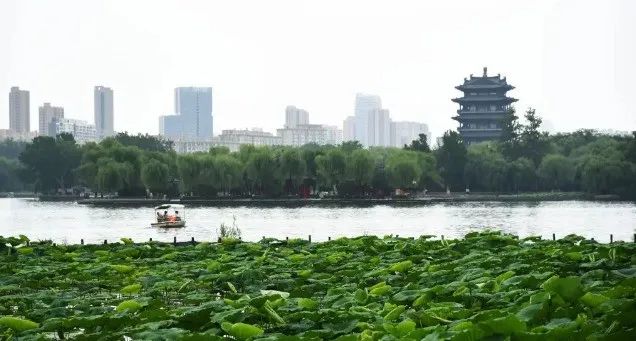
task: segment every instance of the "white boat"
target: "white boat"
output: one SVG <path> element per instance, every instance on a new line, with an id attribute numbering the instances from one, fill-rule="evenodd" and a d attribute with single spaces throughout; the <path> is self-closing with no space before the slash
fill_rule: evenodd
<path id="1" fill-rule="evenodd" d="M 164 204 L 154 208 L 156 222 L 151 224 L 152 227 L 167 228 L 177 228 L 184 227 L 186 223 L 185 218 L 184 205 L 178 204 Z"/>

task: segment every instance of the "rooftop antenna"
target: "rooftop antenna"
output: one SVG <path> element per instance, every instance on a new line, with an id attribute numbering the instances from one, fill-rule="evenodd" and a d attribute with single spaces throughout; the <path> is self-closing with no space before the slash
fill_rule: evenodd
<path id="1" fill-rule="evenodd" d="M 483 77 L 487 77 L 487 67 L 483 67 Z"/>

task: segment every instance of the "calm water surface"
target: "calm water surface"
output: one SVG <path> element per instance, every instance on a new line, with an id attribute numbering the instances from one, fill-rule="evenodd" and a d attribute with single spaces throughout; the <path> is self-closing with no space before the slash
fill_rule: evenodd
<path id="1" fill-rule="evenodd" d="M 422 207 L 403 208 L 383 206 L 363 208 L 238 208 L 186 207 L 187 228 L 179 229 L 159 229 L 149 227 L 155 215 L 151 208 L 101 208 L 68 203 L 41 202 L 30 199 L 0 199 L 0 235 L 7 236 L 23 234 L 34 240 L 51 239 L 57 242 L 78 243 L 82 238 L 88 243 L 98 243 L 104 240 L 117 241 L 122 237 L 129 237 L 136 241 L 152 240 L 172 241 L 174 236 L 183 241 L 193 237 L 197 240 L 215 240 L 217 236 L 216 230 L 222 222 L 231 223 L 234 215 L 245 240 L 257 240 L 265 236 L 283 239 L 287 236 L 305 238 L 310 234 L 315 241 L 325 240 L 329 237 L 398 234 L 402 236 L 418 236 L 426 234 L 460 237 L 468 232 L 488 228 L 495 228 L 522 236 L 535 235 L 551 238 L 552 232 L 561 237 L 573 233 L 605 242 L 609 240 L 609 235 L 613 234 L 615 240 L 631 240 L 636 230 L 636 205 L 631 202 L 602 202 L 574 201 L 527 203 L 476 202 L 472 203 L 440 203 Z"/>

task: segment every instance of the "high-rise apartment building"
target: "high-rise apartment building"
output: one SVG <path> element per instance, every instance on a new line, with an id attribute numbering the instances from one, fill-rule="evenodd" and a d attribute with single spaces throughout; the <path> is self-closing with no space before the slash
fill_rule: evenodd
<path id="1" fill-rule="evenodd" d="M 367 118 L 367 146 L 376 146 L 387 147 L 391 146 L 391 121 L 388 109 L 377 109 L 369 112 Z"/>
<path id="2" fill-rule="evenodd" d="M 300 125 L 305 125 L 309 124 L 309 115 L 307 111 L 303 109 L 292 106 L 286 106 L 286 117 L 285 124 L 284 128 L 295 128 Z"/>
<path id="3" fill-rule="evenodd" d="M 342 131 L 335 126 L 324 125 L 320 124 L 309 124 L 309 113 L 305 110 L 291 106 L 287 106 L 285 114 L 285 123 L 284 128 L 277 130 L 277 134 L 281 139 L 282 145 L 295 146 L 300 146 L 311 143 L 320 145 L 331 144 L 340 144 L 342 141 Z"/>
<path id="4" fill-rule="evenodd" d="M 375 111 L 382 109 L 381 100 L 379 96 L 375 95 L 357 93 L 356 95 L 355 108 L 355 140 L 359 141 L 364 147 L 373 146 L 370 142 L 369 130 L 370 114 Z"/>
<path id="5" fill-rule="evenodd" d="M 347 142 L 348 141 L 352 141 L 356 140 L 355 137 L 355 116 L 348 116 L 343 122 L 343 141 Z"/>
<path id="6" fill-rule="evenodd" d="M 96 86 L 94 89 L 94 109 L 95 129 L 99 138 L 110 136 L 114 135 L 114 122 L 113 91 L 111 88 L 100 86 Z"/>
<path id="7" fill-rule="evenodd" d="M 10 130 L 19 133 L 30 133 L 30 93 L 26 90 L 20 90 L 19 87 L 12 87 L 9 94 L 9 108 L 10 126 Z"/>
<path id="8" fill-rule="evenodd" d="M 430 142 L 430 138 L 427 125 L 422 123 L 414 122 L 408 122 L 392 121 L 388 109 L 382 109 L 380 96 L 360 94 L 356 95 L 355 115 L 347 117 L 343 122 L 343 141 L 349 141 L 356 140 L 366 147 L 378 146 L 383 147 L 403 147 L 404 144 L 408 144 L 419 137 L 419 133 L 426 133 Z"/>
<path id="9" fill-rule="evenodd" d="M 180 87 L 175 89 L 175 111 L 174 115 L 161 116 L 159 122 L 160 134 L 172 139 L 199 140 L 211 139 L 213 132 L 212 97 L 212 87 Z"/>
<path id="10" fill-rule="evenodd" d="M 57 107 L 53 106 L 49 103 L 45 103 L 39 107 L 39 136 L 55 136 L 51 128 L 52 124 L 53 123 L 58 120 L 64 118 L 64 107 Z"/>

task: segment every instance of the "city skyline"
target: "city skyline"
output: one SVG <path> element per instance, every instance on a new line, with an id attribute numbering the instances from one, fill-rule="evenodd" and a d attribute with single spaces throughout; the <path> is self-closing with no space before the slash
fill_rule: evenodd
<path id="1" fill-rule="evenodd" d="M 245 126 L 245 121 L 273 132 L 279 125 L 278 113 L 289 103 L 297 103 L 324 123 L 340 125 L 343 118 L 354 113 L 352 97 L 358 92 L 379 93 L 396 119 L 428 122 L 434 137 L 458 126 L 451 118 L 457 107 L 447 99 L 457 97 L 456 83 L 470 73 L 478 74 L 484 65 L 493 73 L 505 74 L 517 87 L 510 95 L 521 99 L 516 106 L 519 112 L 532 105 L 548 124 L 563 132 L 583 128 L 636 129 L 636 113 L 628 101 L 636 86 L 630 79 L 636 79 L 634 21 L 630 20 L 636 4 L 628 1 L 537 1 L 530 4 L 502 1 L 425 3 L 408 1 L 397 5 L 386 2 L 283 2 L 264 3 L 241 1 L 225 4 L 193 1 L 135 2 L 112 1 L 101 3 L 100 11 L 91 11 L 93 1 L 36 2 L 7 0 L 0 3 L 0 40 L 8 51 L 0 57 L 0 89 L 16 85 L 31 91 L 32 106 L 47 102 L 61 104 L 71 116 L 92 122 L 92 101 L 89 90 L 96 84 L 106 84 L 117 91 L 115 131 L 158 133 L 156 117 L 170 112 L 172 88 L 185 85 L 215 86 L 215 134 L 226 128 Z M 6 95 L 1 97 L 0 108 L 8 108 Z M 148 8 L 153 8 L 153 16 L 142 15 Z M 8 126 L 8 118 L 3 114 L 2 126 Z M 229 19 L 240 13 L 240 21 Z M 255 10 L 245 14 L 246 6 Z"/>
<path id="2" fill-rule="evenodd" d="M 176 87 L 174 91 L 174 108 L 175 114 L 159 116 L 159 131 L 156 135 L 165 136 L 174 139 L 187 139 L 204 140 L 212 138 L 214 134 L 207 135 L 198 133 L 200 116 L 210 112 L 211 121 L 201 122 L 204 131 L 213 131 L 212 87 Z M 114 115 L 113 104 L 113 89 L 102 86 L 94 86 L 94 126 L 97 140 L 120 132 L 113 130 Z M 342 134 L 347 128 L 346 120 L 356 116 L 347 116 L 340 125 L 309 124 L 309 114 L 307 110 L 288 104 L 285 108 L 285 116 L 283 129 L 277 128 L 273 131 L 278 133 L 282 130 L 300 127 L 312 129 L 325 128 L 338 130 L 342 141 L 356 140 L 355 131 L 349 136 Z M 52 106 L 50 102 L 46 102 L 38 109 L 38 129 L 29 131 L 46 137 L 56 130 L 56 120 L 64 120 L 64 106 Z M 374 115 L 383 115 L 387 124 L 400 123 L 409 123 L 418 124 L 428 127 L 425 123 L 410 121 L 391 122 L 388 109 L 381 109 L 381 96 L 361 93 L 356 93 L 354 111 L 359 114 L 368 115 L 367 111 L 378 110 L 369 114 Z M 28 107 L 30 106 L 29 91 L 15 87 L 11 87 L 10 97 L 19 94 L 23 97 L 22 101 Z M 395 137 L 388 135 L 395 129 L 388 128 L 384 130 L 386 137 L 381 139 L 381 144 L 372 144 L 372 145 L 395 146 Z M 67 118 L 62 126 L 81 122 L 82 125 L 89 124 L 87 120 L 72 118 Z M 185 119 L 181 116 L 182 112 L 193 117 L 184 117 L 190 120 L 189 127 L 184 127 L 183 123 L 176 121 Z M 239 126 L 237 127 L 228 127 L 222 131 L 249 129 L 245 127 Z M 366 109 L 359 108 L 360 101 L 370 100 Z M 252 125 L 252 127 L 262 131 L 262 127 Z M 188 130 L 197 131 L 197 133 L 183 133 Z M 368 127 L 369 133 L 378 134 Z M 105 128 L 99 129 L 99 121 Z M 366 138 L 357 138 L 362 143 Z M 427 127 L 426 132 L 430 140 L 429 132 Z M 204 108 L 198 108 L 204 102 Z M 374 137 L 372 141 L 376 141 L 379 137 Z M 140 133 L 150 133 L 145 130 Z M 175 122 L 167 122 L 171 119 Z M 379 120 L 376 116 L 375 121 Z"/>

